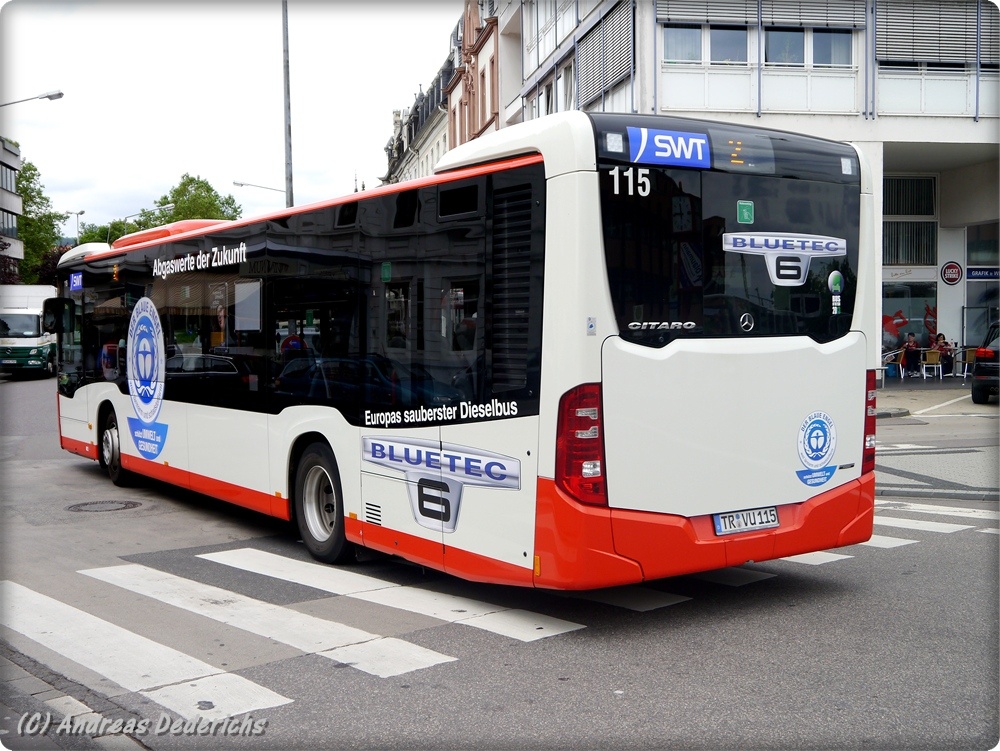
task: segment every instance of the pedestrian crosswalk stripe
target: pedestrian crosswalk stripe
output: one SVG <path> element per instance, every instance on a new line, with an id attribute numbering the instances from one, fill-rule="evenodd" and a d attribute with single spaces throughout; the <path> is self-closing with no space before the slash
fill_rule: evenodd
<path id="1" fill-rule="evenodd" d="M 879 548 L 892 548 L 914 543 L 918 541 L 908 539 L 877 535 L 873 534 L 869 540 L 859 544 L 867 546 Z"/>
<path id="2" fill-rule="evenodd" d="M 377 578 L 311 562 L 295 560 L 256 549 L 244 548 L 198 555 L 204 559 L 251 572 L 382 605 L 425 615 L 446 621 L 478 628 L 523 641 L 531 641 L 583 628 L 581 624 L 522 610 L 516 610 L 459 596 L 427 590 L 419 587 L 400 585 Z"/>
<path id="3" fill-rule="evenodd" d="M 912 450 L 929 449 L 934 447 L 917 444 L 882 444 L 877 441 L 876 450 L 880 453 L 890 451 L 905 451 Z"/>
<path id="4" fill-rule="evenodd" d="M 278 696 L 268 689 L 232 673 L 221 673 L 141 692 L 144 696 L 188 719 L 223 720 L 239 714 L 289 703 L 291 698 L 275 704 L 271 696 Z M 206 701 L 205 696 L 225 697 L 222 703 L 215 700 Z M 232 707 L 246 707 L 240 710 Z"/>
<path id="5" fill-rule="evenodd" d="M 243 570 L 307 586 L 338 595 L 348 595 L 371 590 L 400 586 L 392 582 L 339 568 L 298 560 L 252 548 L 241 548 L 222 552 L 199 554 L 200 558 Z"/>
<path id="6" fill-rule="evenodd" d="M 877 500 L 876 504 L 877 510 L 902 511 L 938 515 L 987 520 L 1000 520 L 1000 512 L 992 510 L 954 507 L 930 504 L 914 503 L 899 501 Z"/>
<path id="7" fill-rule="evenodd" d="M 248 712 L 288 704 L 291 700 L 239 676 L 230 674 L 225 682 L 218 680 L 222 671 L 214 666 L 11 581 L 2 581 L 0 585 L 0 599 L 3 603 L 0 622 L 34 642 L 112 681 L 127 691 L 137 692 L 189 719 L 204 717 L 210 719 L 228 717 Z M 30 655 L 47 665 L 44 655 Z"/>
<path id="8" fill-rule="evenodd" d="M 811 565 L 820 565 L 831 562 L 850 558 L 853 556 L 822 551 L 817 551 L 783 557 L 781 560 L 789 561 Z"/>
<path id="9" fill-rule="evenodd" d="M 384 678 L 392 677 L 456 660 L 457 658 L 448 656 L 401 639 L 392 637 L 381 637 L 376 639 L 352 644 L 319 653 L 338 662 L 350 665 L 369 674 Z"/>
<path id="10" fill-rule="evenodd" d="M 972 528 L 971 525 L 962 525 L 940 522 L 934 522 L 922 520 L 917 520 L 876 515 L 873 520 L 875 524 L 911 529 L 944 533 L 951 533 Z"/>
<path id="11" fill-rule="evenodd" d="M 388 640 L 376 634 L 265 602 L 230 591 L 137 564 L 84 570 L 80 573 L 125 589 L 293 647 L 307 653 L 315 653 L 340 661 L 346 661 L 362 671 L 384 678 L 456 659 L 415 645 L 402 648 L 398 640 Z M 348 650 L 351 660 L 341 660 L 336 649 L 369 642 L 365 649 Z M 388 673 L 386 664 L 394 655 L 403 661 Z"/>

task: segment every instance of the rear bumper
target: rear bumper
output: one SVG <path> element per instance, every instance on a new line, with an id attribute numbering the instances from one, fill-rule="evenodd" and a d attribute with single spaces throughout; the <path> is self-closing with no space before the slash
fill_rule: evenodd
<path id="1" fill-rule="evenodd" d="M 582 506 L 561 494 L 550 480 L 539 480 L 535 586 L 574 589 L 597 588 L 657 579 L 865 542 L 872 536 L 874 512 L 874 475 L 865 476 L 801 503 L 778 506 L 779 528 L 720 537 L 715 534 L 711 516 L 688 518 L 679 516 Z"/>

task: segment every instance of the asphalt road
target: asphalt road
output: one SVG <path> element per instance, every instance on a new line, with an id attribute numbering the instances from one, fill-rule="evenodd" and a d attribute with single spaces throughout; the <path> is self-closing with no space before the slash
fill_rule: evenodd
<path id="1" fill-rule="evenodd" d="M 471 584 L 379 556 L 340 569 L 314 564 L 286 524 L 152 482 L 127 490 L 112 486 L 93 463 L 58 450 L 53 382 L 0 382 L 3 574 L 0 634 L 1 742 L 8 748 L 392 748 L 646 748 L 833 749 L 991 748 L 998 743 L 998 609 L 997 405 L 973 406 L 960 389 L 945 397 L 886 389 L 879 408 L 900 410 L 879 421 L 877 534 L 869 544 L 597 592 L 569 594 Z M 194 700 L 201 723 L 188 724 L 171 707 L 189 707 Z M 357 649 L 357 629 L 372 636 Z M 75 718 L 83 733 L 67 732 Z"/>

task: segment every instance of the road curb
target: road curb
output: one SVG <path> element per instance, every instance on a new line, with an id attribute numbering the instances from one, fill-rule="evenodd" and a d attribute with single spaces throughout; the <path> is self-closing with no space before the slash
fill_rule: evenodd
<path id="1" fill-rule="evenodd" d="M 881 410 L 877 409 L 876 414 L 876 419 L 896 418 L 901 417 L 909 416 L 910 414 L 909 410 L 904 408 L 890 408 Z"/>

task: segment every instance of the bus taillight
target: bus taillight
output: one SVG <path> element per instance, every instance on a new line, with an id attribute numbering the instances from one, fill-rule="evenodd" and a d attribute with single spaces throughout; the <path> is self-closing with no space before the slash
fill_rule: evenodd
<path id="1" fill-rule="evenodd" d="M 877 414 L 876 405 L 876 374 L 874 370 L 868 370 L 866 374 L 866 390 L 864 432 L 864 441 L 861 471 L 863 475 L 875 471 L 876 435 L 876 418 Z"/>
<path id="2" fill-rule="evenodd" d="M 580 502 L 599 505 L 607 505 L 606 485 L 604 474 L 604 456 L 600 384 L 592 383 L 578 386 L 564 394 L 560 402 L 556 443 L 556 483 L 559 488 Z"/>

